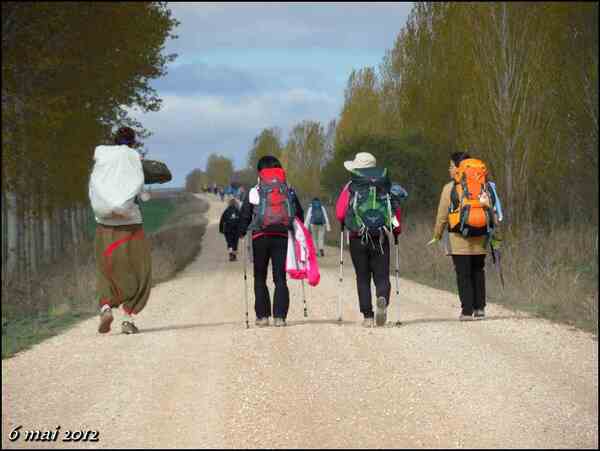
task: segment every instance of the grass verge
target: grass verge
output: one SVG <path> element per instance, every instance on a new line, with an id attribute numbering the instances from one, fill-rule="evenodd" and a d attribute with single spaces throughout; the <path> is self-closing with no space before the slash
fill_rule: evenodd
<path id="1" fill-rule="evenodd" d="M 543 318 L 567 324 L 598 335 L 598 224 L 565 224 L 545 227 L 529 227 L 512 236 L 506 236 L 501 253 L 505 289 L 501 286 L 498 270 L 489 255 L 486 261 L 486 297 L 488 302 L 496 303 Z M 456 274 L 450 257 L 445 255 L 444 245 L 425 246 L 432 236 L 433 218 L 413 215 L 403 223 L 403 232 L 399 239 L 400 253 L 400 276 L 434 288 L 457 293 Z M 331 245 L 339 246 L 339 225 L 332 223 Z M 392 271 L 395 264 L 395 257 L 392 258 Z M 331 209 L 329 218 L 335 218 Z"/>

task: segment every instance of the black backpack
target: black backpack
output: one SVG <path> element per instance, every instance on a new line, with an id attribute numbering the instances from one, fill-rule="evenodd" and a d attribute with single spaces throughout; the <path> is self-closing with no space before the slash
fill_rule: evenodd
<path id="1" fill-rule="evenodd" d="M 314 225 L 324 225 L 325 223 L 325 218 L 323 213 L 322 206 L 321 202 L 318 200 L 313 200 L 311 204 L 312 208 L 311 216 L 311 220 L 310 223 Z"/>

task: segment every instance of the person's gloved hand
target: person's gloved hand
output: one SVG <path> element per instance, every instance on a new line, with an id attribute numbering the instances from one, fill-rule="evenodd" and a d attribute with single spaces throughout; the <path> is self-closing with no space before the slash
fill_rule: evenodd
<path id="1" fill-rule="evenodd" d="M 493 249 L 496 250 L 500 249 L 502 245 L 502 239 L 495 237 L 493 237 L 490 243 Z"/>
<path id="2" fill-rule="evenodd" d="M 439 241 L 439 238 L 433 237 L 427 244 L 427 246 L 433 245 L 435 243 Z"/>

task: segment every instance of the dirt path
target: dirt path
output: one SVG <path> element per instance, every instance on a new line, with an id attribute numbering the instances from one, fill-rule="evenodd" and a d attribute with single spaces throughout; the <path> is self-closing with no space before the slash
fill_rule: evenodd
<path id="1" fill-rule="evenodd" d="M 97 318 L 91 319 L 2 363 L 2 447 L 207 448 L 458 447 L 483 448 L 598 448 L 598 343 L 589 334 L 489 305 L 485 322 L 458 323 L 458 300 L 455 295 L 401 279 L 402 326 L 373 329 L 361 328 L 352 265 L 346 268 L 344 282 L 344 323 L 335 322 L 338 287 L 336 251 L 332 247 L 322 262 L 322 284 L 307 292 L 309 319 L 304 319 L 300 282 L 290 281 L 291 304 L 287 328 L 254 328 L 253 295 L 250 299 L 252 327 L 245 329 L 243 294 L 242 262 L 227 263 L 224 240 L 217 230 L 218 216 L 226 204 L 212 201 L 201 255 L 173 280 L 154 287 L 148 306 L 136 322 L 143 332 L 136 336 L 120 335 L 119 315 L 107 337 L 96 334 Z M 24 430 L 54 430 L 61 425 L 58 442 L 23 442 Z M 65 430 L 99 431 L 99 442 L 62 442 Z M 22 424 L 18 442 L 8 441 L 10 431 Z M 391 320 L 398 313 L 392 307 Z"/>

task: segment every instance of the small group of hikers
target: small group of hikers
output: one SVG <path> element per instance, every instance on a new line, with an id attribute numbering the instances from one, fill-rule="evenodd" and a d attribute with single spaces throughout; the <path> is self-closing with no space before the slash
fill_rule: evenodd
<path id="1" fill-rule="evenodd" d="M 219 228 L 219 232 L 224 235 L 229 256 L 229 261 L 236 261 L 238 246 L 241 215 L 241 207 L 239 202 L 234 197 L 229 202 L 228 206 L 223 213 L 220 219 Z M 330 225 L 326 209 L 321 203 L 320 198 L 314 197 L 308 208 L 305 220 L 305 225 L 312 235 L 314 245 L 320 256 L 324 258 L 325 232 L 331 232 Z"/>
<path id="2" fill-rule="evenodd" d="M 296 279 L 307 279 L 314 287 L 319 281 L 316 250 L 324 257 L 324 234 L 331 229 L 326 210 L 318 198 L 313 199 L 305 215 L 297 194 L 286 182 L 286 173 L 275 156 L 264 156 L 257 163 L 258 182 L 244 197 L 240 208 L 236 199 L 231 199 L 220 220 L 219 231 L 225 235 L 230 261 L 237 260 L 238 241 L 249 235 L 251 241 L 254 282 L 256 327 L 269 326 L 271 316 L 275 327 L 285 326 L 290 302 L 287 274 Z M 365 327 L 383 326 L 386 322 L 391 291 L 390 274 L 390 235 L 397 244 L 402 230 L 400 201 L 409 195 L 399 184 L 392 183 L 386 169 L 378 167 L 374 155 L 361 151 L 343 165 L 350 173 L 350 180 L 343 187 L 336 203 L 336 217 L 342 228 L 341 247 L 345 228 L 348 232 L 349 249 L 355 271 L 359 306 Z M 150 248 L 144 234 L 138 200 L 144 184 L 139 185 L 139 176 L 144 179 L 140 156 L 132 149 L 135 136 L 131 129 L 123 128 L 117 134 L 114 146 L 99 146 L 96 150 L 94 171 L 101 165 L 103 153 L 129 160 L 137 172 L 138 182 L 125 194 L 127 207 L 104 211 L 94 202 L 93 173 L 90 183 L 90 196 L 98 224 L 96 234 L 97 284 L 100 308 L 99 333 L 107 333 L 113 320 L 112 309 L 121 306 L 125 316 L 122 326 L 122 333 L 138 333 L 131 316 L 143 310 L 150 292 L 151 278 Z M 459 321 L 485 317 L 485 257 L 497 226 L 502 219 L 501 205 L 494 184 L 488 180 L 486 164 L 466 153 L 453 153 L 450 157 L 450 181 L 442 190 L 432 239 L 428 245 L 440 240 L 446 227 L 449 233 L 447 254 L 452 256 L 456 271 L 461 309 Z M 269 261 L 275 286 L 272 304 L 267 282 Z M 371 291 L 371 279 L 375 286 L 376 299 L 374 312 Z"/>

